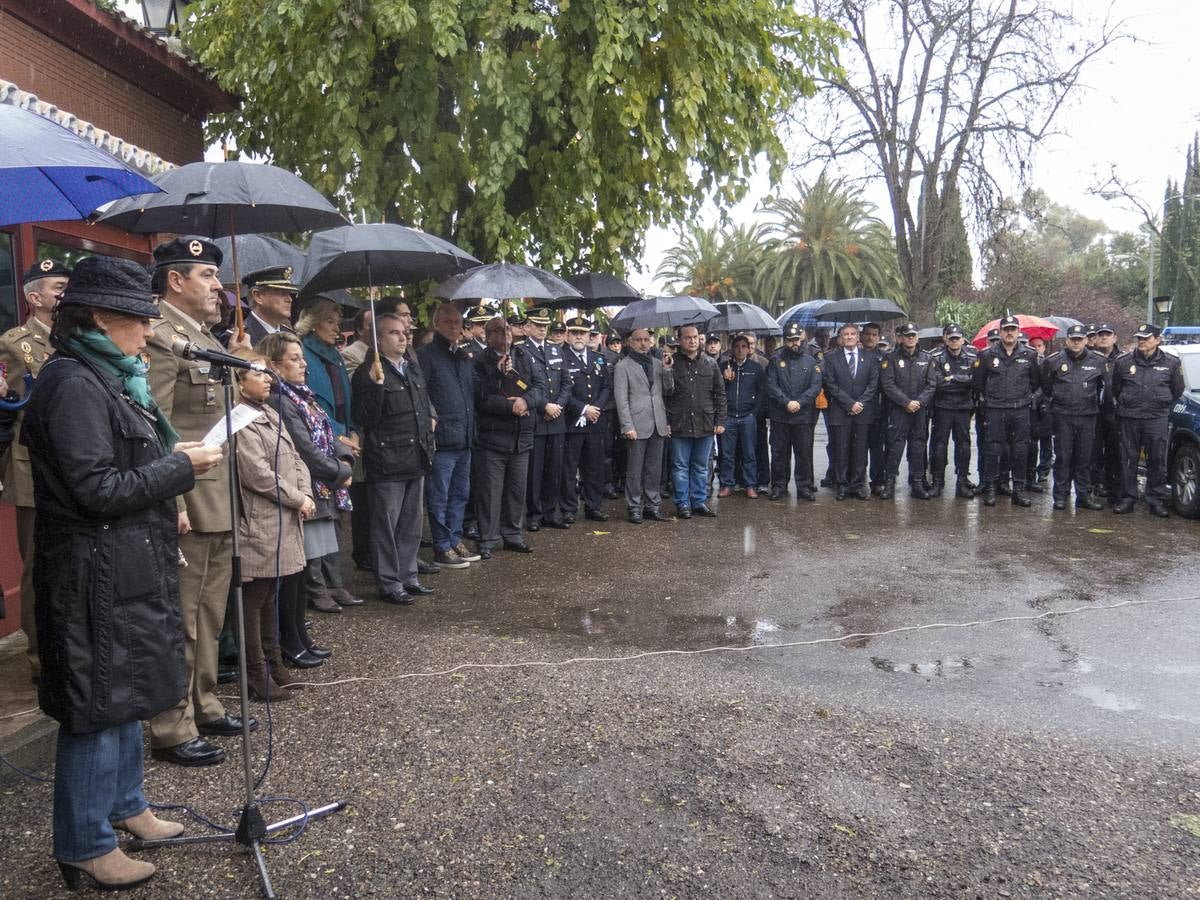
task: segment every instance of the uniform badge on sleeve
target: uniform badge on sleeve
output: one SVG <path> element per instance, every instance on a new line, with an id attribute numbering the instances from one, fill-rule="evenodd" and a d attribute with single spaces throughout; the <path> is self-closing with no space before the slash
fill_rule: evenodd
<path id="1" fill-rule="evenodd" d="M 1000 363 L 999 358 L 995 357 L 993 357 L 992 362 L 993 367 L 999 367 Z"/>
<path id="2" fill-rule="evenodd" d="M 1065 373 L 1066 372 L 1068 371 L 1068 367 L 1067 363 L 1064 362 L 1061 366 L 1061 371 Z"/>

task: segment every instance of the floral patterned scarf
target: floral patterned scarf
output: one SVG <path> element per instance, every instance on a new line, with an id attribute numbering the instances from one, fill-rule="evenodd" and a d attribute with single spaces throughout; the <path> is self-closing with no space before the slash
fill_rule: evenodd
<path id="1" fill-rule="evenodd" d="M 316 448 L 330 458 L 336 458 L 336 441 L 331 424 L 325 412 L 318 404 L 314 394 L 305 383 L 293 384 L 278 378 L 281 392 L 298 408 L 308 430 L 310 438 Z M 336 506 L 339 510 L 348 511 L 353 508 L 347 487 L 334 489 L 314 478 L 314 485 L 319 497 L 323 499 L 336 498 Z"/>

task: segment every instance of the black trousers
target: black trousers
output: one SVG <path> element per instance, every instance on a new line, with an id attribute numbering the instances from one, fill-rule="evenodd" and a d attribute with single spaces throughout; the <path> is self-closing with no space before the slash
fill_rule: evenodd
<path id="1" fill-rule="evenodd" d="M 887 403 L 881 403 L 881 408 L 871 426 L 868 436 L 869 467 L 870 471 L 869 479 L 872 486 L 882 486 L 887 475 L 888 449 L 888 426 Z"/>
<path id="2" fill-rule="evenodd" d="M 1051 435 L 1040 436 L 1031 434 L 1027 452 L 1026 473 L 1028 478 L 1032 479 L 1044 477 L 1051 472 L 1055 453 L 1053 424 Z"/>
<path id="3" fill-rule="evenodd" d="M 563 508 L 563 484 L 565 434 L 535 434 L 530 458 L 527 485 L 527 507 L 529 522 L 540 525 L 544 518 L 553 518 L 561 516 Z"/>
<path id="4" fill-rule="evenodd" d="M 924 407 L 913 414 L 900 407 L 892 405 L 888 412 L 889 422 L 888 475 L 893 478 L 898 477 L 901 461 L 907 446 L 907 455 L 910 483 L 919 483 L 924 481 L 926 466 L 926 453 L 928 441 L 928 412 Z"/>
<path id="5" fill-rule="evenodd" d="M 369 486 L 363 481 L 354 481 L 349 489 L 352 503 L 351 520 L 352 542 L 352 559 L 358 566 L 366 568 L 372 565 L 373 553 L 370 533 Z"/>
<path id="6" fill-rule="evenodd" d="M 480 532 L 479 549 L 493 550 L 502 540 L 511 543 L 521 543 L 530 451 L 510 453 L 478 447 L 472 457 L 478 457 L 480 474 L 478 522 Z"/>
<path id="7" fill-rule="evenodd" d="M 1136 500 L 1138 496 L 1137 472 L 1140 453 L 1144 450 L 1146 455 L 1146 479 L 1145 496 L 1148 503 L 1166 505 L 1170 498 L 1170 490 L 1167 480 L 1167 456 L 1168 422 L 1166 416 L 1152 419 L 1121 418 L 1121 456 L 1123 468 L 1123 493 L 1125 498 Z"/>
<path id="8" fill-rule="evenodd" d="M 1096 431 L 1096 415 L 1067 415 L 1056 413 L 1054 419 L 1054 439 L 1056 451 L 1053 467 L 1054 474 L 1053 493 L 1054 500 L 1067 500 L 1073 483 L 1077 500 L 1086 496 L 1090 484 L 1094 438 Z"/>
<path id="9" fill-rule="evenodd" d="M 764 415 L 758 417 L 756 423 L 756 462 L 758 482 L 758 487 L 770 483 L 773 470 L 770 462 L 769 447 L 774 446 L 770 443 L 768 428 L 768 418 Z"/>
<path id="10" fill-rule="evenodd" d="M 990 408 L 985 409 L 985 456 L 983 476 L 984 483 L 996 483 L 1007 468 L 1008 461 L 1025 461 L 1030 437 L 1029 408 L 1014 409 Z M 1014 490 L 1024 489 L 1025 467 L 1019 464 L 1012 468 L 1011 476 Z"/>
<path id="11" fill-rule="evenodd" d="M 986 459 L 986 418 L 984 409 L 979 408 L 975 410 L 975 435 L 977 451 L 976 467 L 981 483 L 984 479 L 984 471 Z"/>
<path id="12" fill-rule="evenodd" d="M 1121 459 L 1121 433 L 1120 424 L 1115 412 L 1102 412 L 1096 416 L 1096 438 L 1093 444 L 1092 473 L 1090 482 L 1094 490 L 1101 492 L 1109 499 L 1114 501 L 1121 497 L 1123 477 Z"/>
<path id="13" fill-rule="evenodd" d="M 627 464 L 627 441 L 619 432 L 620 427 L 619 418 L 615 409 L 604 412 L 603 418 L 607 423 L 605 429 L 606 438 L 605 447 L 605 488 L 611 488 L 618 491 L 623 490 L 624 481 Z"/>
<path id="14" fill-rule="evenodd" d="M 857 491 L 865 487 L 869 436 L 871 426 L 869 422 L 857 423 L 852 421 L 845 424 L 828 425 L 829 441 L 833 457 L 834 473 L 835 486 L 850 491 Z"/>
<path id="15" fill-rule="evenodd" d="M 573 516 L 577 513 L 581 493 L 586 511 L 598 511 L 603 498 L 604 474 L 604 435 L 608 432 L 603 418 L 584 431 L 569 433 L 566 437 L 564 460 L 563 499 L 565 513 Z"/>
<path id="16" fill-rule="evenodd" d="M 478 514 L 481 501 L 480 486 L 483 480 L 484 474 L 478 454 L 472 452 L 470 467 L 470 490 L 467 504 L 464 510 L 462 527 L 464 532 L 473 528 L 478 528 Z"/>
<path id="17" fill-rule="evenodd" d="M 955 473 L 958 477 L 966 478 L 969 474 L 971 456 L 970 409 L 947 409 L 935 407 L 932 414 L 932 434 L 929 450 L 929 463 L 932 479 L 938 483 L 944 483 L 945 471 L 948 461 L 950 440 L 953 436 Z"/>
<path id="18" fill-rule="evenodd" d="M 794 475 L 797 491 L 813 489 L 813 442 L 814 428 L 811 423 L 799 423 L 795 424 L 772 420 L 770 426 L 771 475 L 770 482 L 774 490 L 786 490 L 790 476 L 789 469 L 794 457 Z"/>

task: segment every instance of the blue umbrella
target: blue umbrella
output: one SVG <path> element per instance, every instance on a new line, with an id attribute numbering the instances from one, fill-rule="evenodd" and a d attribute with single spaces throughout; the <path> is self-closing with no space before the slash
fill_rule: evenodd
<path id="1" fill-rule="evenodd" d="M 788 309 L 776 319 L 781 329 L 785 329 L 794 321 L 810 332 L 815 328 L 818 322 L 816 316 L 827 306 L 834 301 L 826 299 L 815 299 L 798 304 Z"/>
<path id="2" fill-rule="evenodd" d="M 159 188 L 108 153 L 66 128 L 33 112 L 0 103 L 0 226 L 28 222 L 84 219 L 100 207 L 118 198 L 159 192 Z"/>

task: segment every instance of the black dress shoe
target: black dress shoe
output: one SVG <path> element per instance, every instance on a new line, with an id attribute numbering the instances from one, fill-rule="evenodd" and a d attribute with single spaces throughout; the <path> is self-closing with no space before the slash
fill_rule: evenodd
<path id="1" fill-rule="evenodd" d="M 820 479 L 820 487 L 832 487 L 834 484 L 832 477 L 827 476 Z"/>
<path id="2" fill-rule="evenodd" d="M 603 494 L 604 497 L 609 500 L 618 499 L 619 495 L 615 489 L 609 488 L 604 491 Z"/>
<path id="3" fill-rule="evenodd" d="M 1170 518 L 1170 512 L 1163 504 L 1152 503 L 1148 504 L 1149 512 L 1156 517 L 1165 518 Z"/>
<path id="4" fill-rule="evenodd" d="M 802 488 L 797 490 L 797 496 L 799 499 L 811 502 L 815 502 L 816 498 L 815 492 L 809 488 Z"/>
<path id="5" fill-rule="evenodd" d="M 431 575 L 441 573 L 441 567 L 435 563 L 429 563 L 419 559 L 417 567 L 419 575 Z"/>
<path id="6" fill-rule="evenodd" d="M 1033 480 L 1031 480 L 1026 483 L 1025 489 L 1028 491 L 1039 494 L 1044 493 L 1045 489 L 1043 485 Z"/>
<path id="7" fill-rule="evenodd" d="M 313 644 L 306 647 L 307 654 L 315 657 L 319 659 L 325 659 L 330 658 L 333 654 L 332 650 L 316 644 Z"/>
<path id="8" fill-rule="evenodd" d="M 201 735 L 214 736 L 235 736 L 242 733 L 242 721 L 239 717 L 227 713 L 220 718 L 206 722 L 197 722 L 197 729 Z M 257 720 L 251 716 L 250 723 L 250 731 L 255 731 L 258 726 Z"/>
<path id="9" fill-rule="evenodd" d="M 692 510 L 687 507 L 678 507 L 676 510 L 676 517 L 680 519 L 692 519 Z"/>
<path id="10" fill-rule="evenodd" d="M 463 536 L 465 538 L 474 541 L 478 541 L 481 535 L 477 526 L 472 526 L 463 530 Z"/>
<path id="11" fill-rule="evenodd" d="M 353 561 L 356 568 L 361 571 L 372 572 L 374 571 L 374 566 L 372 562 L 368 560 L 364 560 L 354 556 Z"/>
<path id="12" fill-rule="evenodd" d="M 1064 511 L 1067 507 L 1067 501 L 1064 499 L 1055 498 L 1052 503 L 1052 508 L 1056 511 Z"/>
<path id="13" fill-rule="evenodd" d="M 570 524 L 564 520 L 555 518 L 547 520 L 543 523 L 546 527 L 561 530 L 566 530 L 570 528 Z M 533 530 L 531 527 L 529 530 Z"/>
<path id="14" fill-rule="evenodd" d="M 864 501 L 869 501 L 872 495 L 869 489 L 864 486 L 854 493 L 854 496 L 858 499 Z"/>
<path id="15" fill-rule="evenodd" d="M 1105 506 L 1103 502 L 1098 501 L 1092 497 L 1085 496 L 1076 500 L 1076 508 L 1084 509 L 1094 511 L 1104 510 Z"/>
<path id="16" fill-rule="evenodd" d="M 487 549 L 479 548 L 478 553 L 480 560 L 484 561 L 492 559 L 493 555 L 491 549 Z"/>
<path id="17" fill-rule="evenodd" d="M 230 683 L 236 681 L 238 677 L 238 666 L 234 664 L 232 665 L 219 665 L 218 672 L 217 683 L 220 684 Z"/>
<path id="18" fill-rule="evenodd" d="M 643 520 L 642 513 L 635 511 L 630 511 L 628 514 L 628 521 L 633 524 L 641 524 Z"/>
<path id="19" fill-rule="evenodd" d="M 398 589 L 380 594 L 380 601 L 394 605 L 409 605 L 413 604 L 415 598 L 411 596 L 404 589 Z"/>
<path id="20" fill-rule="evenodd" d="M 564 515 L 563 521 L 569 526 L 574 524 L 576 520 L 576 516 L 573 514 Z"/>
<path id="21" fill-rule="evenodd" d="M 311 655 L 306 650 L 297 655 L 292 655 L 285 651 L 281 651 L 286 667 L 300 669 L 315 668 L 323 664 L 324 660 Z"/>
<path id="22" fill-rule="evenodd" d="M 844 501 L 847 497 L 847 492 L 843 487 L 838 487 L 836 491 L 835 498 L 838 501 Z"/>
<path id="23" fill-rule="evenodd" d="M 1032 501 L 1024 494 L 1023 490 L 1014 487 L 1010 499 L 1012 505 L 1023 508 L 1027 508 L 1032 505 Z"/>
<path id="24" fill-rule="evenodd" d="M 526 526 L 526 530 L 532 533 L 540 531 L 541 527 L 541 523 L 537 521 L 529 521 Z"/>
<path id="25" fill-rule="evenodd" d="M 403 588 L 406 593 L 413 596 L 426 596 L 434 594 L 434 590 L 416 581 L 404 584 Z"/>
<path id="26" fill-rule="evenodd" d="M 783 499 L 787 494 L 786 490 L 782 489 L 772 488 L 769 493 L 769 499 L 772 501 L 778 501 Z"/>
<path id="27" fill-rule="evenodd" d="M 608 521 L 609 517 L 608 515 L 598 510 L 589 510 L 584 514 L 588 520 L 600 522 Z"/>
<path id="28" fill-rule="evenodd" d="M 662 514 L 659 510 L 653 509 L 655 510 L 644 510 L 641 517 L 645 520 L 664 522 L 670 521 L 670 519 Z"/>
<path id="29" fill-rule="evenodd" d="M 706 504 L 701 504 L 693 509 L 695 514 L 704 517 L 711 517 L 709 518 L 717 517 L 718 514 Z"/>
<path id="30" fill-rule="evenodd" d="M 226 753 L 224 749 L 198 737 L 173 747 L 163 748 L 152 748 L 151 753 L 152 758 L 162 761 L 186 767 L 195 767 L 219 764 L 225 760 Z"/>
<path id="31" fill-rule="evenodd" d="M 508 551 L 520 553 L 533 553 L 533 548 L 524 542 L 517 542 L 505 541 L 503 544 L 505 550 Z"/>
<path id="32" fill-rule="evenodd" d="M 1133 513 L 1135 506 L 1135 500 L 1128 498 L 1123 498 L 1113 506 L 1113 512 L 1116 514 L 1124 514 Z"/>

